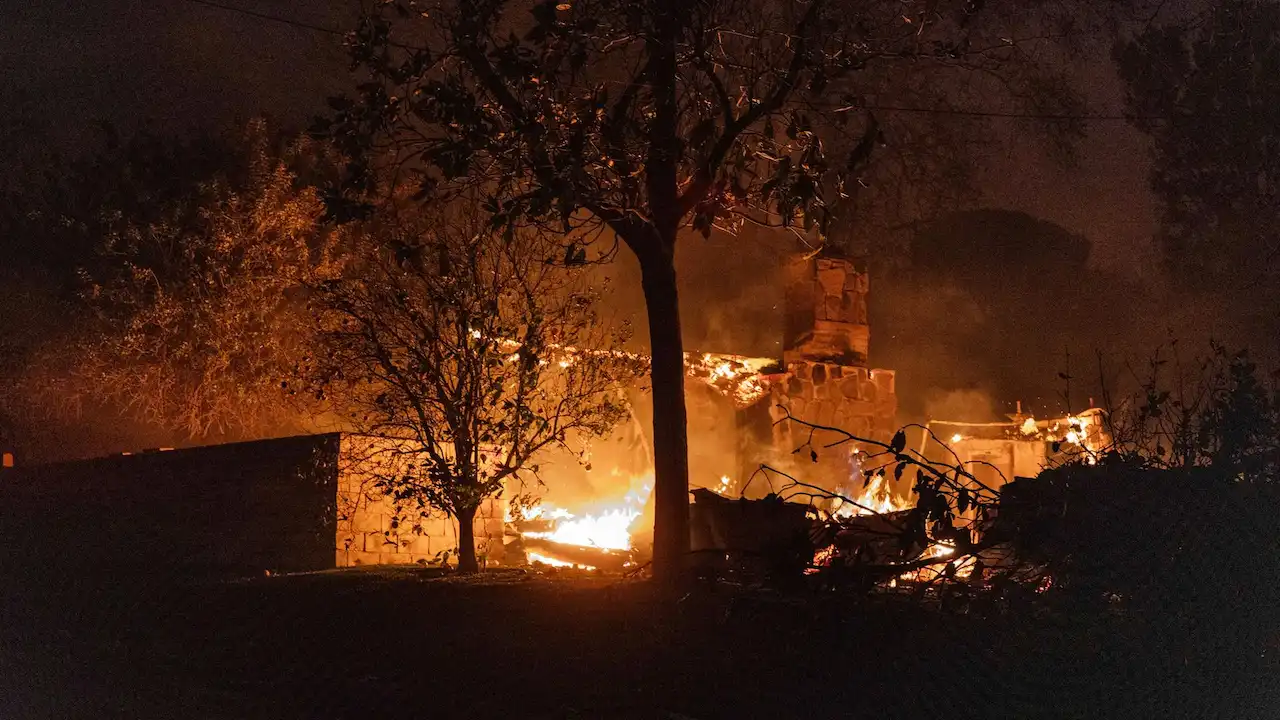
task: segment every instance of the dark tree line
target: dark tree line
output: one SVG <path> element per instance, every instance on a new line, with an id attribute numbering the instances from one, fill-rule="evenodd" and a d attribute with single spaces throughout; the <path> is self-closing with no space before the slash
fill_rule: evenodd
<path id="1" fill-rule="evenodd" d="M 1280 296 L 1280 235 L 1277 211 L 1280 206 L 1280 54 L 1280 7 L 1268 2 L 1232 0 L 1213 4 L 1187 17 L 1165 18 L 1116 48 L 1115 57 L 1127 88 L 1127 103 L 1135 125 L 1152 138 L 1154 150 L 1151 183 L 1161 211 L 1157 240 L 1169 272 L 1188 289 L 1229 298 L 1231 310 L 1259 333 L 1257 341 L 1269 344 L 1279 328 L 1273 308 Z"/>

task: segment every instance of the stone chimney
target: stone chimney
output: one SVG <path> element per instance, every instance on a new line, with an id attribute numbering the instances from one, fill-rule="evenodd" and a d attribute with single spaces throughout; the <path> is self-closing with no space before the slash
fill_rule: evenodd
<path id="1" fill-rule="evenodd" d="M 830 363 L 848 367 L 866 367 L 869 343 L 869 330 L 866 301 L 869 285 L 868 273 L 854 261 L 830 252 L 825 252 L 815 256 L 796 256 L 790 263 L 787 283 L 784 352 L 783 359 L 785 364 L 804 361 Z"/>

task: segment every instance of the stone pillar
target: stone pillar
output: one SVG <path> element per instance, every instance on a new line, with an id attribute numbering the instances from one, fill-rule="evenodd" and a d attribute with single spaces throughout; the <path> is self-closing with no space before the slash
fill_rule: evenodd
<path id="1" fill-rule="evenodd" d="M 786 403 L 793 416 L 815 424 L 839 428 L 859 436 L 887 440 L 896 429 L 896 391 L 893 371 L 868 368 L 869 332 L 867 309 L 869 278 L 866 269 L 853 260 L 829 254 L 798 256 L 791 261 L 788 278 L 784 364 L 789 377 L 785 387 Z"/>
<path id="2" fill-rule="evenodd" d="M 849 367 L 867 365 L 869 334 L 866 299 L 869 287 L 868 274 L 851 260 L 833 256 L 799 256 L 792 261 L 789 272 L 786 300 L 786 336 L 784 344 L 784 364 L 803 361 L 831 363 Z"/>

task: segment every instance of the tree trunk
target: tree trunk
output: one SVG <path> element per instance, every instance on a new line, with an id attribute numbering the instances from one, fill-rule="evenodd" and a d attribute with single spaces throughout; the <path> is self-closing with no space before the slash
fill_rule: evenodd
<path id="1" fill-rule="evenodd" d="M 458 524 L 458 566 L 459 572 L 469 574 L 479 572 L 474 532 L 474 523 L 476 507 L 459 511 L 456 517 Z"/>
<path id="2" fill-rule="evenodd" d="M 653 418 L 655 515 L 653 568 L 654 576 L 661 583 L 674 584 L 682 577 L 690 541 L 688 525 L 689 500 L 688 493 L 688 457 L 686 411 L 684 392 L 684 361 L 673 253 L 653 252 L 641 258 L 642 280 L 647 310 L 651 349 L 651 378 L 654 414 Z"/>

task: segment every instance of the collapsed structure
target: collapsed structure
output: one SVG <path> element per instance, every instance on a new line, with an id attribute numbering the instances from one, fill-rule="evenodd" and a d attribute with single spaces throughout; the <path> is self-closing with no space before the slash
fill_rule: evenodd
<path id="1" fill-rule="evenodd" d="M 926 423 L 919 452 L 925 457 L 945 443 L 947 453 L 968 468 L 977 480 L 988 486 L 996 488 L 1019 477 L 1037 476 L 1044 468 L 1077 460 L 1089 465 L 1096 464 L 1100 453 L 1111 444 L 1104 411 L 1096 407 L 1060 417 L 1038 419 L 1022 411 L 1022 405 L 1018 403 L 1017 411 L 1004 422 L 974 422 L 934 419 Z"/>
<path id="2" fill-rule="evenodd" d="M 370 467 L 350 461 L 358 444 L 351 436 L 333 434 L 130 455 L 38 467 L 7 469 L 0 481 L 0 500 L 13 518 L 9 528 L 23 527 L 22 516 L 55 516 L 69 543 L 90 537 L 104 559 L 114 551 L 137 560 L 247 570 L 311 570 L 337 566 L 436 562 L 458 545 L 455 525 L 440 512 L 403 527 L 390 500 L 378 494 Z M 896 400 L 893 371 L 869 368 L 868 273 L 853 260 L 829 254 L 796 256 L 788 268 L 783 357 L 765 359 L 709 353 L 687 355 L 691 485 L 730 494 L 763 495 L 770 489 L 752 478 L 762 463 L 783 468 L 794 462 L 793 451 L 806 440 L 787 416 L 869 438 L 888 439 L 896 428 Z M 527 526 L 520 533 L 543 549 L 526 555 L 549 562 L 582 563 L 554 556 L 558 545 L 611 550 L 642 541 L 630 532 L 644 526 L 652 475 L 645 401 L 637 397 L 632 422 L 622 425 L 612 443 L 626 450 L 584 512 L 572 513 L 562 508 L 535 508 L 514 518 L 503 497 L 488 499 L 477 515 L 475 535 L 480 556 L 500 563 L 513 524 Z M 833 490 L 849 479 L 855 463 L 852 445 L 806 461 L 806 477 Z M 59 541 L 44 535 L 40 544 L 55 548 Z"/>
<path id="3" fill-rule="evenodd" d="M 716 353 L 687 353 L 686 368 L 691 487 L 713 487 L 718 493 L 757 496 L 770 492 L 766 482 L 752 480 L 760 465 L 792 468 L 795 449 L 805 441 L 787 415 L 863 437 L 887 441 L 898 426 L 894 372 L 869 367 L 868 274 L 855 260 L 830 254 L 794 256 L 787 269 L 785 334 L 782 358 L 756 358 Z M 652 480 L 649 410 L 644 397 L 633 397 L 633 422 L 623 424 L 612 439 L 599 445 L 610 447 L 611 467 L 599 467 L 591 473 L 610 475 L 572 511 L 548 504 L 513 515 L 502 498 L 491 499 L 478 515 L 476 533 L 479 553 L 493 563 L 533 559 L 552 564 L 614 564 L 612 553 L 646 545 L 653 518 L 647 509 Z M 456 547 L 456 533 L 444 518 L 424 524 L 420 533 L 407 533 L 392 525 L 395 513 L 389 502 L 368 491 L 368 474 L 348 473 L 338 480 L 339 512 L 338 565 L 417 562 L 440 548 Z M 805 477 L 833 491 L 846 483 L 855 470 L 854 445 L 847 446 L 804 464 Z M 572 463 L 562 463 L 557 483 L 578 470 Z M 521 542 L 510 542 L 513 529 Z M 582 552 L 584 547 L 605 552 Z"/>

